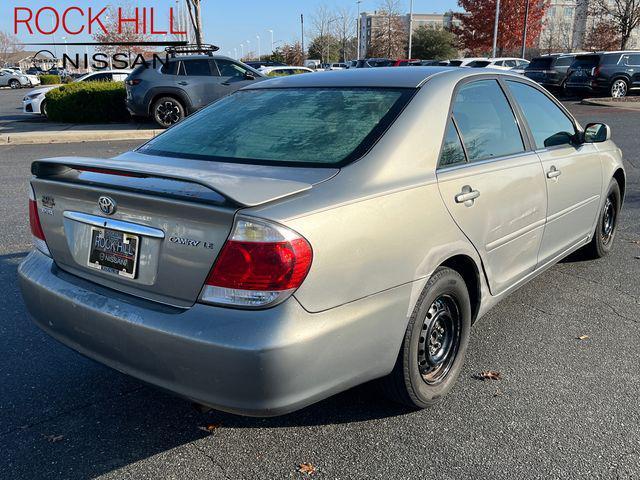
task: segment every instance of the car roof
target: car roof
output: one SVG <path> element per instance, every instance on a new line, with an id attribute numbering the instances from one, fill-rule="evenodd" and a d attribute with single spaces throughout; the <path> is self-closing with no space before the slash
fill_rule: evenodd
<path id="1" fill-rule="evenodd" d="M 409 68 L 386 67 L 363 69 L 353 69 L 319 72 L 312 75 L 297 75 L 274 78 L 249 85 L 243 89 L 287 88 L 332 87 L 410 88 L 418 88 L 429 78 L 438 74 L 446 74 L 455 77 L 456 81 L 464 77 L 478 74 L 478 69 L 461 69 L 456 67 L 436 66 L 414 66 Z M 489 73 L 499 75 L 508 73 L 504 71 L 491 69 Z M 508 74 L 520 78 L 520 75 Z"/>

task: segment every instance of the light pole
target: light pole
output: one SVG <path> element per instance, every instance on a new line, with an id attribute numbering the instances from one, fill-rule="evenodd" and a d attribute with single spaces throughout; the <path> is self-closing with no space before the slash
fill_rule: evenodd
<path id="1" fill-rule="evenodd" d="M 360 22 L 360 5 L 362 2 L 362 0 L 358 0 L 356 1 L 357 7 L 357 55 L 357 60 L 361 59 L 360 58 L 360 37 L 361 33 L 360 31 L 361 27 Z"/>
<path id="2" fill-rule="evenodd" d="M 413 11 L 413 0 L 411 0 L 410 3 L 409 24 L 409 29 L 408 50 L 408 59 L 412 59 L 412 33 Z"/>
<path id="3" fill-rule="evenodd" d="M 495 16 L 494 31 L 493 40 L 492 57 L 494 58 L 496 57 L 497 45 L 498 26 L 500 10 L 500 0 L 496 0 L 496 7 Z"/>
<path id="4" fill-rule="evenodd" d="M 527 32 L 528 20 L 529 4 L 529 0 L 526 0 L 525 11 L 524 23 L 523 32 L 522 43 L 521 58 L 525 58 L 526 42 Z"/>
<path id="5" fill-rule="evenodd" d="M 240 45 L 241 53 L 240 61 L 241 60 L 244 58 L 244 45 L 242 42 Z"/>
<path id="6" fill-rule="evenodd" d="M 271 29 L 269 29 L 271 41 L 271 51 L 272 55 L 274 51 L 274 43 L 273 30 Z"/>
<path id="7" fill-rule="evenodd" d="M 326 47 L 327 45 L 326 56 L 326 63 L 328 64 L 330 63 L 329 59 L 330 49 L 330 45 L 331 35 L 329 32 L 330 27 L 331 23 L 339 19 L 337 17 L 332 19 L 328 20 L 327 25 L 327 40 Z"/>
<path id="8" fill-rule="evenodd" d="M 234 57 L 237 61 L 238 60 L 237 49 L 238 48 L 234 48 Z"/>
<path id="9" fill-rule="evenodd" d="M 256 36 L 258 43 L 258 59 L 260 62 L 261 56 L 261 42 L 260 37 L 261 36 L 257 35 Z"/>
<path id="10" fill-rule="evenodd" d="M 250 40 L 248 40 L 246 41 L 247 47 L 247 58 L 251 52 L 250 47 Z"/>

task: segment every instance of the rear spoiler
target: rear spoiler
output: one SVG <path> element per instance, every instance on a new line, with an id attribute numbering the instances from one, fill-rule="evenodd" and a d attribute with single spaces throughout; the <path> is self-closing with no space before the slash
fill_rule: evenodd
<path id="1" fill-rule="evenodd" d="M 231 170 L 227 172 L 212 166 L 213 162 L 198 162 L 198 168 L 159 164 L 155 162 L 144 162 L 138 158 L 134 161 L 125 158 L 105 159 L 78 157 L 57 157 L 34 161 L 31 166 L 31 173 L 40 178 L 49 178 L 66 182 L 81 183 L 174 196 L 182 196 L 192 200 L 204 200 L 208 203 L 223 203 L 228 201 L 240 207 L 252 207 L 293 195 L 311 189 L 312 184 L 286 179 L 247 174 Z M 93 175 L 80 175 L 86 171 Z M 210 191 L 208 195 L 203 189 Z"/>

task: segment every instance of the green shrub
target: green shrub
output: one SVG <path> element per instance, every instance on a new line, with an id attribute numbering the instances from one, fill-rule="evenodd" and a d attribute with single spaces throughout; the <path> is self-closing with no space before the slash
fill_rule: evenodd
<path id="1" fill-rule="evenodd" d="M 50 75 L 47 74 L 39 76 L 42 85 L 62 84 L 60 83 L 62 83 L 61 79 L 59 75 Z"/>
<path id="2" fill-rule="evenodd" d="M 130 117 L 125 105 L 126 92 L 123 82 L 77 82 L 61 86 L 46 93 L 48 118 L 53 121 L 76 123 L 100 123 L 128 121 Z"/>

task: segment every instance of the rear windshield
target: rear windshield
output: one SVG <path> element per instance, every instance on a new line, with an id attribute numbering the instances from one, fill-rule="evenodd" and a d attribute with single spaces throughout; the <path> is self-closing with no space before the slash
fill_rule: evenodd
<path id="1" fill-rule="evenodd" d="M 538 58 L 533 58 L 529 64 L 526 68 L 530 70 L 535 69 L 540 69 L 545 70 L 550 68 L 553 62 L 553 58 L 549 57 L 542 57 Z"/>
<path id="2" fill-rule="evenodd" d="M 581 55 L 576 57 L 571 65 L 571 68 L 592 68 L 598 66 L 600 58 L 598 55 Z"/>
<path id="3" fill-rule="evenodd" d="M 449 62 L 449 66 L 460 66 L 462 65 L 462 61 L 460 60 L 452 60 Z"/>
<path id="4" fill-rule="evenodd" d="M 339 166 L 359 158 L 377 141 L 413 95 L 414 89 L 376 88 L 284 88 L 245 90 L 239 91 L 218 101 L 163 133 L 140 148 L 140 153 L 215 161 L 277 165 Z"/>
<path id="5" fill-rule="evenodd" d="M 482 60 L 475 60 L 477 61 L 473 61 L 466 65 L 469 67 L 476 68 L 482 68 L 486 67 L 491 63 L 490 61 Z"/>

